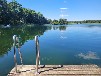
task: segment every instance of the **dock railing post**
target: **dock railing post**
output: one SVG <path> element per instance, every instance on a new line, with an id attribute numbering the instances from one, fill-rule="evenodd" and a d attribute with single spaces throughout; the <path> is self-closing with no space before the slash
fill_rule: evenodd
<path id="1" fill-rule="evenodd" d="M 20 39 L 20 37 L 16 37 L 17 44 L 18 48 L 17 46 L 20 57 L 20 60 L 23 67 L 23 65 L 22 56 L 20 48 L 21 48 Z"/>
<path id="2" fill-rule="evenodd" d="M 40 59 L 39 61 L 40 56 L 39 43 L 38 36 L 36 34 L 35 38 L 36 50 L 36 73 L 38 74 L 39 73 L 38 70 L 38 66 L 40 63 Z"/>
<path id="3" fill-rule="evenodd" d="M 14 57 L 15 69 L 16 74 L 17 72 L 17 65 L 16 54 L 16 47 L 15 49 L 16 43 L 16 37 L 18 36 L 14 35 L 13 37 L 14 43 L 13 45 L 14 49 Z"/>

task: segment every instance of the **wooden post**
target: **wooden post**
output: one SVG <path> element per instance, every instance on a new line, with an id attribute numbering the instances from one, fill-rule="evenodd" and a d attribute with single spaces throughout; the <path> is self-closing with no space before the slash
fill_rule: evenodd
<path id="1" fill-rule="evenodd" d="M 16 51 L 15 47 L 16 43 L 16 35 L 13 36 L 14 44 L 13 43 L 14 51 L 14 57 L 15 69 L 16 74 L 17 72 L 17 64 L 16 55 Z"/>
<path id="2" fill-rule="evenodd" d="M 38 71 L 39 59 L 40 55 L 39 48 L 39 43 L 38 36 L 35 36 L 35 40 L 36 48 L 36 72 L 38 75 Z"/>

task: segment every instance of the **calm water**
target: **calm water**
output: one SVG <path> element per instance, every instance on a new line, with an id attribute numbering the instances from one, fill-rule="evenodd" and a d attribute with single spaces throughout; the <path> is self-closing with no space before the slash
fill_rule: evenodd
<path id="1" fill-rule="evenodd" d="M 40 47 L 40 51 L 41 59 L 40 57 L 41 64 L 48 64 L 46 65 L 53 64 L 51 65 L 59 64 L 63 64 L 65 65 L 74 64 L 72 65 L 76 64 L 80 65 L 81 64 L 95 64 L 101 66 L 101 25 L 93 24 L 85 24 L 87 25 L 81 24 L 83 25 L 76 25 L 58 26 L 60 25 L 53 26 L 49 25 L 51 26 L 33 27 L 22 27 L 12 28 L 0 29 L 0 76 L 6 76 L 9 71 L 14 67 L 14 60 L 13 56 L 14 54 L 12 44 L 13 46 L 13 42 L 12 37 L 14 34 L 19 35 L 21 36 L 22 40 L 22 44 L 20 49 L 22 54 L 23 64 L 30 65 L 36 64 L 35 63 L 35 58 L 36 54 L 35 49 L 35 44 L 34 37 L 35 35 L 39 35 Z M 19 54 L 17 49 L 16 47 L 17 53 L 17 63 L 20 64 L 21 64 Z"/>

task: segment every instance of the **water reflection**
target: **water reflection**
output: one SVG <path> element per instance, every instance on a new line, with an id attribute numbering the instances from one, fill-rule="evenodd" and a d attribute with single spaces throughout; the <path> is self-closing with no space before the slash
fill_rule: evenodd
<path id="1" fill-rule="evenodd" d="M 29 40 L 33 39 L 35 35 L 39 35 L 39 36 L 43 35 L 46 30 L 53 30 L 51 29 L 55 30 L 59 29 L 60 31 L 65 30 L 66 30 L 66 27 L 68 26 L 27 26 L 23 27 L 19 27 L 7 28 L 0 28 L 0 56 L 4 56 L 3 55 L 8 53 L 9 50 L 10 52 L 13 43 L 12 36 L 15 34 L 22 38 L 22 40 L 20 44 L 22 45 L 28 40 Z"/>
<path id="2" fill-rule="evenodd" d="M 101 28 L 101 24 L 89 24 L 88 27 L 97 27 Z"/>
<path id="3" fill-rule="evenodd" d="M 27 26 L 25 27 L 17 27 L 13 28 L 15 27 L 11 28 L 0 28 L 0 56 L 4 56 L 3 55 L 8 53 L 9 50 L 10 52 L 13 43 L 12 36 L 15 34 L 21 37 L 22 38 L 21 45 L 22 45 L 28 40 L 33 39 L 35 35 L 39 35 L 39 36 L 44 34 L 44 33 L 47 29 L 47 27 L 45 26 Z"/>
<path id="4" fill-rule="evenodd" d="M 59 30 L 62 31 L 62 30 L 66 30 L 66 26 L 59 26 Z"/>
<path id="5" fill-rule="evenodd" d="M 83 54 L 83 53 L 78 54 L 78 57 L 85 59 L 101 59 L 97 56 L 96 52 L 89 51 L 87 54 Z"/>
<path id="6" fill-rule="evenodd" d="M 76 29 L 73 27 L 77 27 L 75 26 L 80 27 L 78 26 L 82 27 L 82 26 L 89 28 L 96 26 L 96 27 L 100 27 L 100 25 L 94 25 L 86 24 L 88 25 L 81 24 L 83 25 L 79 24 L 81 25 L 61 25 L 63 26 L 58 25 L 52 26 L 54 25 L 40 26 L 28 26 L 20 27 L 6 28 L 0 28 L 0 56 L 4 56 L 3 55 L 8 53 L 9 50 L 10 52 L 13 43 L 12 36 L 15 34 L 21 37 L 22 38 L 21 45 L 21 46 L 28 40 L 32 40 L 33 39 L 35 35 L 39 35 L 39 36 L 43 35 L 45 31 L 50 30 L 58 30 L 62 32 L 60 33 L 62 33 L 67 30 L 68 27 L 71 27 L 72 29 Z M 62 36 L 59 38 L 64 39 L 68 38 L 66 37 L 64 37 Z M 68 29 L 70 30 L 70 28 Z M 82 29 L 84 28 L 80 28 Z M 87 31 L 89 31 L 88 29 Z"/>
<path id="7" fill-rule="evenodd" d="M 53 30 L 55 30 L 60 29 L 58 30 L 63 31 L 64 30 L 65 31 L 68 26 L 64 25 L 66 26 L 60 25 L 62 26 L 58 25 L 56 26 L 47 26 L 49 27 Z"/>
<path id="8" fill-rule="evenodd" d="M 14 49 L 11 49 L 13 43 L 12 37 L 15 33 L 19 38 L 20 36 L 21 43 L 17 45 L 19 45 L 20 46 L 16 46 L 17 54 L 17 60 L 19 65 L 23 64 L 26 65 L 31 65 L 35 64 L 35 57 L 36 59 L 35 50 L 35 45 L 33 40 L 35 35 L 39 35 L 40 36 L 39 40 L 40 38 L 40 61 L 42 65 L 61 65 L 59 64 L 64 65 L 80 64 L 78 65 L 85 64 L 92 64 L 101 65 L 101 55 L 100 57 L 101 51 L 101 46 L 100 48 L 101 42 L 101 28 L 96 27 L 92 28 L 86 25 L 82 24 L 83 25 L 74 25 L 62 26 L 58 25 L 54 26 L 50 25 L 49 26 L 31 27 L 26 27 L 10 28 L 0 29 L 0 55 L 2 55 L 2 56 L 6 53 L 7 53 L 8 49 L 9 48 L 13 52 L 9 52 L 7 57 L 7 55 L 4 56 L 4 57 L 0 57 L 0 76 L 1 76 L 2 73 L 4 73 L 8 74 L 10 70 L 14 67 L 13 50 Z M 92 52 L 87 52 L 90 50 Z M 44 33 L 45 31 L 45 35 Z M 22 56 L 21 54 L 22 52 Z M 20 59 L 19 57 L 20 55 Z M 21 63 L 20 61 L 21 59 Z M 26 42 L 27 41 L 29 42 Z M 76 55 L 78 56 L 75 56 Z M 9 69 L 6 69 L 7 68 Z M 5 70 L 2 70 L 3 69 Z"/>

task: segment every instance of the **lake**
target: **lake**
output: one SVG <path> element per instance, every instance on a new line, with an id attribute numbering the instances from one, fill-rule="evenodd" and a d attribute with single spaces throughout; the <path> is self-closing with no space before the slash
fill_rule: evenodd
<path id="1" fill-rule="evenodd" d="M 48 64 L 55 65 L 59 65 L 57 64 L 66 65 L 72 65 L 89 64 L 95 64 L 99 66 L 101 66 L 101 24 L 77 24 L 79 25 L 73 24 L 75 25 L 66 25 L 62 26 L 58 25 L 50 25 L 37 27 L 35 26 L 31 26 L 11 28 L 0 28 L 0 76 L 6 76 L 9 72 L 14 66 L 14 56 L 13 45 L 13 41 L 12 37 L 13 35 L 17 35 L 21 37 L 21 46 L 20 50 L 22 55 L 22 60 L 23 64 L 27 65 L 31 65 L 35 64 L 36 53 L 35 46 L 34 36 L 37 35 L 39 35 L 40 51 L 40 61 L 42 65 L 50 65 Z M 16 46 L 17 60 L 18 65 L 21 64 L 19 52 L 18 54 L 18 49 Z"/>

